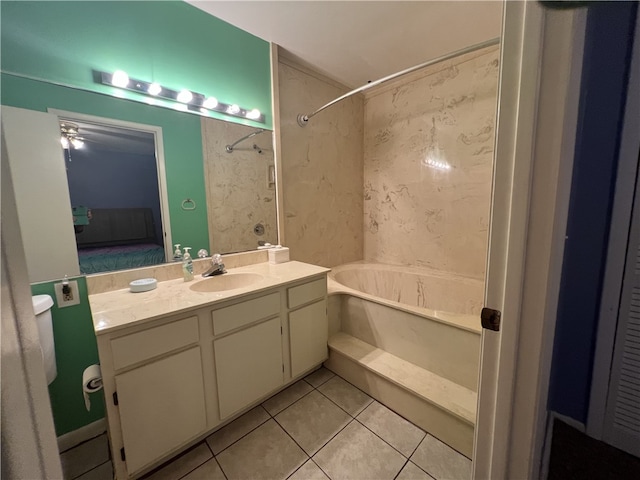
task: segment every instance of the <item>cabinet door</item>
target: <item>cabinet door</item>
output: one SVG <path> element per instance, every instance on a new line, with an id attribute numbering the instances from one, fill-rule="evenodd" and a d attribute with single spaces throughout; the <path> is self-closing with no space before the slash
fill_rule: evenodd
<path id="1" fill-rule="evenodd" d="M 214 341 L 215 361 L 219 396 L 220 418 L 225 418 L 260 398 L 283 384 L 283 373 L 281 331 L 280 318 L 278 317 Z"/>
<path id="2" fill-rule="evenodd" d="M 190 349 L 121 374 L 115 377 L 119 406 L 120 417 L 127 469 L 130 475 L 154 461 L 178 446 L 204 432 L 206 428 L 206 415 L 200 347 L 195 347 Z"/>
<path id="3" fill-rule="evenodd" d="M 292 377 L 296 377 L 327 359 L 328 325 L 326 306 L 326 299 L 304 307 L 289 314 L 289 327 Z"/>

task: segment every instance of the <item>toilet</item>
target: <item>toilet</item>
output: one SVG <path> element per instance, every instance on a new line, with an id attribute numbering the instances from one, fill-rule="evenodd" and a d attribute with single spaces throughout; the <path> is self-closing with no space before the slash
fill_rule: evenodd
<path id="1" fill-rule="evenodd" d="M 36 295 L 32 297 L 32 301 L 38 329 L 46 376 L 47 384 L 51 384 L 57 375 L 57 371 L 55 355 L 51 309 L 54 303 L 52 297 L 48 295 Z"/>

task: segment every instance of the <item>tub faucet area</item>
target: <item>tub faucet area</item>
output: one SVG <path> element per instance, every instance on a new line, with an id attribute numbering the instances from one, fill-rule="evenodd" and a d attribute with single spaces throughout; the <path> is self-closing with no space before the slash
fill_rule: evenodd
<path id="1" fill-rule="evenodd" d="M 204 273 L 202 275 L 203 277 L 207 277 L 219 275 L 226 273 L 225 266 L 222 260 L 222 256 L 217 253 L 212 256 L 212 267 Z"/>

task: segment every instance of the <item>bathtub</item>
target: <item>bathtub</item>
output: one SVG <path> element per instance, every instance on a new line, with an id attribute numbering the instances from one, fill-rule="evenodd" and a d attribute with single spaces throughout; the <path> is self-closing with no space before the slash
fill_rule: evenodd
<path id="1" fill-rule="evenodd" d="M 335 267 L 329 274 L 330 355 L 326 365 L 378 400 L 468 456 L 472 450 L 480 350 L 480 311 L 483 305 L 484 281 L 425 269 L 359 262 Z M 430 402 L 430 392 L 423 387 L 435 378 L 441 385 L 436 388 L 460 398 L 449 407 L 447 402 Z M 465 415 L 456 410 L 459 403 L 465 406 Z M 352 353 L 342 349 L 345 345 L 356 350 Z M 412 374 L 405 372 L 415 372 L 416 380 L 409 378 Z M 386 358 L 379 367 L 381 357 Z M 426 408 L 424 402 L 434 411 Z"/>

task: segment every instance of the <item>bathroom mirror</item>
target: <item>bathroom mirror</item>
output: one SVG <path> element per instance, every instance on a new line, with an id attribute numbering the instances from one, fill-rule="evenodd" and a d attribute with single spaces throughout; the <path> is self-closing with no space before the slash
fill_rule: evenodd
<path id="1" fill-rule="evenodd" d="M 121 122 L 128 122 L 156 127 L 161 130 L 164 167 L 148 174 L 156 177 L 162 204 L 162 180 L 167 181 L 161 230 L 154 213 L 155 242 L 162 245 L 164 260 L 171 260 L 174 244 L 191 247 L 193 256 L 201 249 L 222 254 L 256 249 L 261 242 L 277 243 L 274 153 L 271 134 L 268 130 L 237 144 L 230 154 L 225 147 L 261 128 L 272 124 L 269 44 L 182 2 L 80 2 L 70 10 L 63 7 L 63 2 L 16 2 L 2 7 L 2 104 L 40 112 L 65 111 Z M 98 70 L 112 72 L 119 68 L 129 70 L 133 77 L 151 81 L 158 78 L 172 89 L 189 88 L 196 92 L 217 96 L 221 101 L 258 109 L 266 116 L 266 123 L 189 111 L 177 102 L 170 104 L 135 94 L 97 83 L 90 72 Z M 64 39 L 59 34 L 59 24 L 50 20 L 61 15 L 67 22 L 87 27 L 72 29 Z M 140 174 L 124 162 L 120 172 L 121 179 Z M 92 188 L 108 191 L 113 189 L 103 176 Z M 71 165 L 77 168 L 82 156 L 71 151 Z M 174 34 L 171 44 L 167 44 L 165 32 L 170 27 Z M 55 238 L 48 245 L 51 251 L 57 251 Z M 25 32 L 30 32 L 29 42 L 25 41 Z M 122 208 L 116 204 L 105 208 Z"/>

